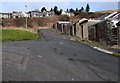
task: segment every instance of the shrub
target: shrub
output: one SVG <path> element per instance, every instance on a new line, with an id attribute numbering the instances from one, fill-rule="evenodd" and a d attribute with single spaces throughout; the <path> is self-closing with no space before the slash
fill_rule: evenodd
<path id="1" fill-rule="evenodd" d="M 26 19 L 24 18 L 16 18 L 15 20 L 14 18 L 16 26 L 19 27 L 27 25 L 26 24 Z"/>

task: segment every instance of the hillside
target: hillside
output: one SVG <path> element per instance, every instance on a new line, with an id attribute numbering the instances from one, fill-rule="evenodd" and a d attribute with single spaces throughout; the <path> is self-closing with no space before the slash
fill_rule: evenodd
<path id="1" fill-rule="evenodd" d="M 109 10 L 96 12 L 94 13 L 111 13 L 116 12 L 120 12 L 120 9 L 112 9 L 114 10 Z"/>
<path id="2" fill-rule="evenodd" d="M 28 18 L 28 27 L 40 27 L 38 26 L 44 27 L 42 26 L 52 27 L 53 23 L 54 23 L 59 20 L 59 16 L 50 16 L 52 17 L 47 17 L 33 18 Z M 80 13 L 76 16 L 70 17 L 70 19 L 69 20 L 74 23 L 78 21 L 83 18 L 92 19 L 97 19 L 102 16 L 106 14 L 109 14 L 114 12 L 118 12 L 119 11 L 120 13 L 120 9 L 116 9 L 112 10 L 103 11 L 95 12 L 87 12 L 89 13 L 83 12 Z M 26 20 L 25 19 L 27 18 L 18 18 L 16 19 L 6 19 L 2 20 L 2 25 L 3 27 L 12 26 L 21 27 L 25 27 Z M 1 21 L 0 24 L 1 26 Z"/>

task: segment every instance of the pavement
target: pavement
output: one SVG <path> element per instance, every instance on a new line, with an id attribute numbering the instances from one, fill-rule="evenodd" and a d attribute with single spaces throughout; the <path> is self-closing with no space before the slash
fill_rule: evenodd
<path id="1" fill-rule="evenodd" d="M 43 36 L 37 40 L 27 41 L 3 42 L 2 45 L 2 80 L 5 81 L 117 81 L 118 79 L 118 57 L 113 56 L 109 54 L 101 52 L 90 47 L 68 39 L 65 36 L 61 35 L 54 30 L 51 30 L 48 29 L 44 30 L 39 30 L 39 33 Z"/>
<path id="2" fill-rule="evenodd" d="M 100 51 L 107 53 L 111 54 L 116 53 L 120 55 L 120 46 L 118 45 L 112 45 L 112 46 L 104 44 L 105 43 L 99 42 L 88 40 L 83 39 L 85 38 L 80 38 L 75 36 L 63 34 L 64 36 L 71 40 L 84 44 L 92 47 L 99 50 L 100 48 Z M 60 33 L 59 30 L 58 32 Z M 103 51 L 103 50 L 104 50 L 105 51 Z"/>

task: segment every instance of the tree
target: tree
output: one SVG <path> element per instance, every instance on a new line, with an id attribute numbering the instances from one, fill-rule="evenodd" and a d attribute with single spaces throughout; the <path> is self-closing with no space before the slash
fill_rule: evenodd
<path id="1" fill-rule="evenodd" d="M 53 11 L 52 7 L 50 11 Z"/>
<path id="2" fill-rule="evenodd" d="M 57 6 L 55 6 L 54 9 L 54 11 L 56 15 L 60 15 L 61 14 L 63 10 L 62 9 L 59 11 Z"/>
<path id="3" fill-rule="evenodd" d="M 74 12 L 74 9 L 71 8 L 69 11 L 72 12 Z"/>
<path id="4" fill-rule="evenodd" d="M 63 10 L 61 8 L 60 12 L 61 14 Z"/>
<path id="5" fill-rule="evenodd" d="M 82 6 L 81 9 L 80 8 L 79 12 L 84 12 L 84 8 Z"/>
<path id="6" fill-rule="evenodd" d="M 41 10 L 43 13 L 43 11 L 47 11 L 47 10 L 44 6 Z"/>
<path id="7" fill-rule="evenodd" d="M 69 12 L 68 8 L 66 11 Z"/>
<path id="8" fill-rule="evenodd" d="M 56 6 L 55 5 L 54 9 L 55 15 L 58 11 L 58 7 Z"/>
<path id="9" fill-rule="evenodd" d="M 77 7 L 76 9 L 73 13 L 76 15 L 80 14 L 79 13 L 79 11 Z"/>
<path id="10" fill-rule="evenodd" d="M 76 13 L 78 13 L 78 8 L 76 8 Z"/>
<path id="11" fill-rule="evenodd" d="M 90 11 L 90 7 L 88 3 L 86 7 L 86 12 L 89 12 Z"/>

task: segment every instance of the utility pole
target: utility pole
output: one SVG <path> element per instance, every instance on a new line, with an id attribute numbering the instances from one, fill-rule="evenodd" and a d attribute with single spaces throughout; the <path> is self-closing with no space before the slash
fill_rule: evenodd
<path id="1" fill-rule="evenodd" d="M 27 5 L 25 5 L 26 9 L 26 30 L 28 28 L 27 23 Z"/>

